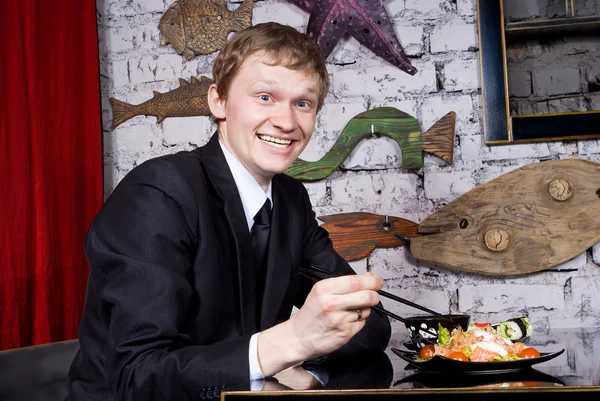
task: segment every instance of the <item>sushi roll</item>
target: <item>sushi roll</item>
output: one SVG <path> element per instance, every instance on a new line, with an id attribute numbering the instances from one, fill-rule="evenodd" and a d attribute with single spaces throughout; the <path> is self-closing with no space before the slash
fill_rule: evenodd
<path id="1" fill-rule="evenodd" d="M 525 337 L 529 337 L 532 332 L 532 327 L 527 317 L 523 317 L 519 318 L 516 318 L 505 321 L 493 326 L 497 333 L 504 338 L 514 341 Z"/>

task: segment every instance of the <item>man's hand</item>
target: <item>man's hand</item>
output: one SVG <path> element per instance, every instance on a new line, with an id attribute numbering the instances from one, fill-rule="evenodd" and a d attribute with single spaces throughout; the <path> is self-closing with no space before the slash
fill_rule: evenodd
<path id="1" fill-rule="evenodd" d="M 318 389 L 322 388 L 322 385 L 318 379 L 300 366 L 294 366 L 278 373 L 274 376 L 280 384 L 284 385 L 290 389 L 297 390 L 303 390 Z"/>
<path id="2" fill-rule="evenodd" d="M 264 376 L 270 376 L 297 363 L 335 351 L 344 345 L 364 327 L 366 318 L 370 315 L 371 307 L 379 303 L 379 295 L 376 291 L 380 290 L 384 284 L 382 279 L 369 273 L 361 275 L 349 275 L 318 281 L 313 287 L 301 309 L 286 322 L 260 333 L 258 337 L 258 351 L 259 363 Z"/>

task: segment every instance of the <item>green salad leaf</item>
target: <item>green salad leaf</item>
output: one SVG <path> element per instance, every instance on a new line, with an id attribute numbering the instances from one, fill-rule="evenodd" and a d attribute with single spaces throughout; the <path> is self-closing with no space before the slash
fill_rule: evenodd
<path id="1" fill-rule="evenodd" d="M 441 345 L 447 345 L 450 341 L 451 338 L 449 330 L 442 326 L 441 323 L 438 323 L 438 334 L 437 343 Z"/>

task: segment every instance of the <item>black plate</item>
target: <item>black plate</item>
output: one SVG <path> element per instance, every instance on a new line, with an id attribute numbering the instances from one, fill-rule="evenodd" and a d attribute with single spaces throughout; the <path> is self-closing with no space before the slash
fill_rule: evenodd
<path id="1" fill-rule="evenodd" d="M 415 388 L 448 388 L 471 387 L 533 387 L 556 386 L 565 386 L 564 382 L 558 378 L 531 368 L 512 372 L 489 375 L 435 374 L 420 372 L 410 375 L 399 380 L 394 383 L 392 387 Z"/>
<path id="2" fill-rule="evenodd" d="M 565 349 L 551 353 L 539 353 L 541 357 L 509 361 L 487 362 L 465 362 L 450 359 L 437 355 L 428 360 L 422 361 L 416 361 L 418 355 L 416 352 L 399 350 L 392 347 L 392 351 L 402 359 L 424 372 L 449 372 L 465 374 L 490 374 L 511 372 L 528 368 L 536 364 L 548 361 L 562 354 Z"/>

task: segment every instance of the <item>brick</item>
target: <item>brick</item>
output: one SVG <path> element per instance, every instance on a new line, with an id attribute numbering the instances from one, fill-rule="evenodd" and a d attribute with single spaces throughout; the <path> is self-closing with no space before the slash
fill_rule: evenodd
<path id="1" fill-rule="evenodd" d="M 355 210 L 370 210 L 375 213 L 382 210 L 388 214 L 405 209 L 416 200 L 416 177 L 412 174 L 398 174 L 393 171 L 381 171 L 373 175 L 362 172 L 348 172 L 341 178 L 331 179 L 331 188 L 332 204 L 340 206 L 350 206 Z"/>
<path id="2" fill-rule="evenodd" d="M 376 248 L 368 258 L 372 273 L 383 278 L 385 283 L 384 290 L 442 313 L 448 313 L 450 304 L 450 290 L 446 284 L 445 277 L 432 277 L 429 273 L 433 270 L 421 266 L 419 261 L 411 254 L 407 247 L 402 246 L 393 248 Z M 401 316 L 421 314 L 419 310 L 385 298 L 380 298 L 385 308 Z"/>
<path id="3" fill-rule="evenodd" d="M 216 129 L 209 116 L 198 116 L 194 117 L 173 117 L 167 118 L 162 122 L 162 126 L 164 135 L 164 143 L 167 145 L 171 145 L 187 143 L 198 145 L 204 137 L 209 135 L 214 132 Z"/>
<path id="4" fill-rule="evenodd" d="M 526 161 L 517 163 L 516 165 L 498 166 L 487 166 L 473 172 L 475 184 L 478 186 L 488 182 L 494 179 L 509 173 L 528 164 Z"/>
<path id="5" fill-rule="evenodd" d="M 129 64 L 128 60 L 120 60 L 112 62 L 112 69 L 111 74 L 113 81 L 114 87 L 120 87 L 125 85 L 129 83 Z"/>
<path id="6" fill-rule="evenodd" d="M 107 0 L 103 1 L 96 1 L 97 11 L 101 18 L 107 17 L 120 16 L 130 16 L 136 13 L 132 7 L 130 3 L 125 3 L 120 0 Z"/>
<path id="7" fill-rule="evenodd" d="M 151 56 L 144 56 L 140 59 L 134 59 L 136 58 L 129 59 L 128 63 L 130 82 L 134 84 L 154 81 L 154 71 L 156 67 L 156 60 Z"/>
<path id="8" fill-rule="evenodd" d="M 580 77 L 580 73 L 579 68 L 569 67 L 562 67 L 564 68 L 534 70 L 532 73 L 533 91 L 536 96 L 547 96 L 581 92 Z"/>
<path id="9" fill-rule="evenodd" d="M 530 58 L 537 58 L 541 56 L 544 52 L 539 40 L 527 40 L 527 41 L 515 43 L 511 43 L 506 50 L 508 60 L 518 60 L 516 61 L 524 60 Z"/>
<path id="10" fill-rule="evenodd" d="M 595 95 L 591 96 L 587 96 L 587 101 L 589 102 L 588 111 L 595 110 L 600 110 L 600 95 Z"/>
<path id="11" fill-rule="evenodd" d="M 403 26 L 395 25 L 394 30 L 402 45 L 406 54 L 413 57 L 422 55 L 425 53 L 424 38 L 424 30 L 423 26 Z"/>
<path id="12" fill-rule="evenodd" d="M 424 182 L 425 196 L 429 199 L 435 200 L 446 199 L 454 199 L 474 188 L 475 184 L 471 172 L 465 171 L 459 171 L 455 172 L 425 172 Z"/>
<path id="13" fill-rule="evenodd" d="M 476 7 L 477 1 L 475 0 L 458 0 L 457 3 L 457 10 L 460 16 L 474 16 L 476 13 Z"/>
<path id="14" fill-rule="evenodd" d="M 548 112 L 551 113 L 574 112 L 583 111 L 587 111 L 587 110 L 583 96 L 577 96 L 579 97 L 574 97 L 558 99 L 548 100 Z"/>
<path id="15" fill-rule="evenodd" d="M 525 97 L 529 96 L 532 92 L 531 79 L 531 71 L 509 70 L 508 73 L 508 78 L 509 94 L 512 96 L 521 97 Z"/>
<path id="16" fill-rule="evenodd" d="M 181 56 L 177 54 L 168 54 L 164 55 L 160 55 L 157 59 L 156 64 L 156 68 L 154 72 L 154 76 L 156 81 L 170 80 L 175 80 L 179 77 L 181 73 L 182 65 L 183 60 Z"/>
<path id="17" fill-rule="evenodd" d="M 133 44 L 136 49 L 151 49 L 158 48 L 160 45 L 161 35 L 157 25 L 143 25 L 133 31 Z"/>
<path id="18" fill-rule="evenodd" d="M 391 18 L 392 18 L 405 10 L 405 0 L 389 0 L 385 2 L 386 9 L 390 17 Z"/>
<path id="19" fill-rule="evenodd" d="M 478 283 L 471 285 L 464 285 L 458 288 L 458 309 L 462 311 L 467 311 L 475 309 L 480 313 L 500 312 L 504 310 L 526 310 L 532 308 L 545 308 L 545 310 L 561 310 L 565 309 L 564 295 L 563 287 L 558 285 L 545 284 L 504 284 L 498 283 L 488 284 Z"/>
<path id="20" fill-rule="evenodd" d="M 577 316 L 581 318 L 582 325 L 588 325 L 591 323 L 599 321 L 596 309 L 600 302 L 600 282 L 593 276 L 574 277 L 571 282 L 572 294 L 572 300 L 573 306 L 577 311 Z"/>
<path id="21" fill-rule="evenodd" d="M 510 101 L 510 106 L 509 106 L 512 116 L 518 115 L 522 116 L 523 115 L 530 115 L 534 113 L 534 106 L 528 99 L 516 98 L 512 98 Z"/>
<path id="22" fill-rule="evenodd" d="M 450 51 L 467 51 L 473 48 L 478 48 L 478 38 L 475 24 L 466 24 L 466 23 L 454 21 L 444 25 L 437 25 L 430 34 L 430 49 L 432 54 Z"/>
<path id="23" fill-rule="evenodd" d="M 163 0 L 132 0 L 133 8 L 139 13 L 146 13 L 163 12 L 167 9 L 164 4 Z"/>
<path id="24" fill-rule="evenodd" d="M 474 111 L 472 99 L 469 95 L 459 95 L 457 96 L 438 96 L 428 97 L 423 101 L 422 110 L 422 131 L 424 132 L 432 127 L 440 119 L 449 112 L 454 111 L 456 114 L 455 131 L 460 132 L 473 125 L 474 115 Z"/>
<path id="25" fill-rule="evenodd" d="M 110 153 L 118 151 L 123 151 L 133 153 L 142 153 L 150 150 L 150 144 L 153 134 L 150 127 L 143 125 L 135 125 L 127 127 L 118 127 L 111 131 L 105 132 L 103 137 L 104 145 L 104 150 L 106 153 Z"/>
<path id="26" fill-rule="evenodd" d="M 391 168 L 399 168 L 402 164 L 402 160 L 401 151 L 397 143 L 392 139 L 382 135 L 379 139 L 368 138 L 360 142 L 354 150 L 342 164 L 342 168 L 354 170 L 369 170 Z"/>
<path id="27" fill-rule="evenodd" d="M 515 21 L 540 17 L 540 10 L 538 5 L 536 1 L 509 0 L 505 0 L 503 4 L 504 8 L 504 12 L 506 21 Z"/>
<path id="28" fill-rule="evenodd" d="M 507 160 L 533 158 L 537 159 L 547 157 L 552 154 L 547 143 L 518 144 L 495 146 L 489 146 L 484 144 L 482 136 L 469 136 L 461 138 L 461 146 L 462 158 L 464 161 L 487 160 Z"/>
<path id="29" fill-rule="evenodd" d="M 426 63 L 418 61 L 412 64 L 420 70 L 413 77 L 394 66 L 388 66 L 365 68 L 350 68 L 339 71 L 333 72 L 333 90 L 335 95 L 339 98 L 350 98 L 358 96 L 371 97 L 375 99 L 381 99 L 387 97 L 396 97 L 405 93 L 414 92 L 419 93 L 436 91 L 436 87 L 435 66 L 431 63 Z"/>
<path id="30" fill-rule="evenodd" d="M 319 181 L 317 182 L 305 182 L 303 183 L 309 195 L 311 202 L 313 206 L 318 205 L 322 205 L 326 204 L 328 200 L 327 195 L 327 190 L 326 181 Z"/>
<path id="31" fill-rule="evenodd" d="M 479 71 L 479 63 L 477 59 L 462 60 L 458 59 L 455 59 L 444 65 L 444 80 L 443 84 L 445 89 L 451 91 L 475 89 L 480 88 Z"/>
<path id="32" fill-rule="evenodd" d="M 592 259 L 594 263 L 600 266 L 600 243 L 599 243 L 592 247 Z"/>
<path id="33" fill-rule="evenodd" d="M 441 17 L 447 14 L 447 10 L 450 8 L 449 1 L 443 0 L 405 0 L 405 6 L 406 16 L 423 19 L 432 19 Z"/>
<path id="34" fill-rule="evenodd" d="M 308 21 L 310 15 L 298 7 L 286 2 L 282 3 L 264 2 L 255 2 L 252 15 L 253 25 L 266 22 L 275 21 L 284 21 L 285 24 L 296 28 L 301 32 L 305 32 Z"/>
<path id="35" fill-rule="evenodd" d="M 129 50 L 131 50 L 134 48 L 133 40 L 134 34 L 133 30 L 128 26 L 122 26 L 124 27 L 113 28 L 109 28 L 104 34 L 104 39 L 103 43 L 105 47 L 105 52 L 116 53 Z"/>

